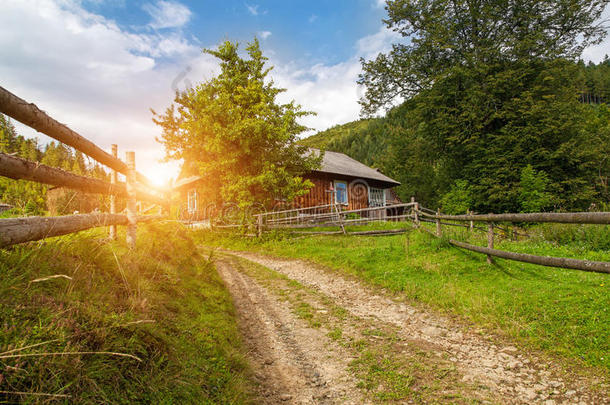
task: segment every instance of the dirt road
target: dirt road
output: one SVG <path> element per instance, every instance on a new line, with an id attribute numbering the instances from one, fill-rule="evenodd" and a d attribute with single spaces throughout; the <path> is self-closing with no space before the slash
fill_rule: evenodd
<path id="1" fill-rule="evenodd" d="M 263 403 L 326 404 L 420 403 L 500 403 L 587 404 L 610 403 L 607 386 L 592 378 L 568 372 L 552 362 L 520 351 L 515 347 L 487 337 L 466 326 L 404 304 L 381 290 L 376 290 L 323 268 L 300 261 L 271 258 L 249 253 L 230 252 L 217 258 L 217 268 L 231 292 L 259 385 L 259 395 Z"/>

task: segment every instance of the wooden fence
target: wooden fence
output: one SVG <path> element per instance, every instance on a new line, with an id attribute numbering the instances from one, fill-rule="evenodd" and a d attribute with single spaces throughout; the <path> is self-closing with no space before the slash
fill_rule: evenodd
<path id="1" fill-rule="evenodd" d="M 451 239 L 447 239 L 451 245 L 478 253 L 486 254 L 488 263 L 492 263 L 494 257 L 546 266 L 602 273 L 610 273 L 610 262 L 604 262 L 547 256 L 543 256 L 505 251 L 494 249 L 494 230 L 498 222 L 523 223 L 551 223 L 574 224 L 592 224 L 605 225 L 610 224 L 610 212 L 549 213 L 519 213 L 472 215 L 443 215 L 439 211 L 435 214 L 419 210 L 418 215 L 433 219 L 436 225 L 436 230 L 433 234 L 438 237 L 442 237 L 442 220 L 467 222 L 471 224 L 475 222 L 485 222 L 487 226 L 487 248 Z"/>
<path id="2" fill-rule="evenodd" d="M 547 266 L 601 273 L 610 273 L 610 262 L 604 262 L 567 258 L 543 256 L 511 252 L 494 249 L 494 238 L 497 234 L 496 231 L 502 231 L 505 237 L 528 237 L 525 233 L 500 226 L 499 223 L 552 223 L 575 224 L 592 224 L 605 225 L 610 224 L 610 212 L 544 213 L 518 213 L 473 215 L 443 215 L 440 210 L 434 211 L 423 207 L 413 199 L 409 203 L 344 211 L 328 206 L 324 206 L 294 209 L 255 215 L 258 235 L 268 230 L 279 229 L 291 230 L 295 233 L 307 235 L 334 235 L 338 234 L 361 235 L 392 235 L 406 231 L 406 229 L 393 229 L 346 232 L 344 226 L 349 225 L 368 224 L 373 222 L 402 221 L 412 221 L 413 225 L 438 237 L 443 237 L 442 226 L 464 227 L 471 231 L 481 230 L 487 233 L 487 246 L 483 247 L 451 239 L 447 239 L 451 245 L 475 252 L 487 255 L 488 262 L 492 264 L 492 257 L 496 257 Z M 319 230 L 315 231 L 299 231 L 303 228 L 321 228 L 323 227 L 341 227 L 338 231 Z M 421 226 L 422 221 L 436 224 L 434 232 Z M 346 219 L 350 214 L 357 214 L 360 218 Z M 383 215 L 370 215 L 375 212 L 383 212 Z M 319 211 L 324 208 L 326 212 L 311 212 L 307 210 Z M 484 223 L 484 227 L 476 226 L 477 223 Z M 395 214 L 400 210 L 404 211 L 399 215 Z"/>
<path id="3" fill-rule="evenodd" d="M 312 207 L 296 208 L 291 210 L 273 211 L 255 215 L 257 227 L 257 232 L 260 236 L 265 230 L 273 229 L 294 228 L 314 228 L 321 227 L 338 226 L 342 229 L 341 233 L 346 233 L 344 226 L 349 225 L 365 224 L 378 221 L 398 221 L 407 219 L 411 215 L 401 215 L 400 213 L 408 208 L 413 207 L 415 203 L 405 203 L 385 206 L 346 210 L 342 210 L 340 205 L 331 204 Z M 356 215 L 359 218 L 349 218 Z"/>
<path id="4" fill-rule="evenodd" d="M 159 192 L 145 176 L 137 172 L 135 166 L 135 152 L 126 152 L 126 163 L 117 158 L 117 145 L 112 144 L 112 155 L 79 134 L 49 116 L 35 105 L 27 102 L 6 90 L 0 86 L 0 112 L 87 155 L 111 169 L 111 182 L 74 174 L 63 170 L 2 153 L 0 153 L 0 175 L 17 180 L 25 180 L 69 188 L 88 193 L 96 193 L 110 196 L 110 214 L 98 213 L 52 217 L 33 217 L 0 219 L 0 247 L 62 235 L 102 226 L 110 226 L 110 237 L 116 238 L 116 225 L 127 225 L 127 242 L 130 248 L 134 248 L 136 241 L 136 227 L 138 222 L 146 222 L 158 219 L 162 216 L 138 216 L 136 212 L 137 199 L 154 203 L 167 210 L 167 198 Z M 126 215 L 116 213 L 116 197 L 126 198 L 127 203 Z M 117 172 L 126 175 L 126 183 L 121 183 L 117 181 Z"/>

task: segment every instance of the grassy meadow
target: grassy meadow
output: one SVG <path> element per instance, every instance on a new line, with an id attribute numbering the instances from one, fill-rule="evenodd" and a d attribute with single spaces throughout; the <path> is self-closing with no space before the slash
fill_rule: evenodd
<path id="1" fill-rule="evenodd" d="M 248 370 L 241 351 L 240 340 L 229 295 L 208 258 L 200 255 L 186 228 L 173 224 L 151 224 L 138 227 L 138 249 L 131 253 L 125 246 L 123 233 L 114 243 L 106 240 L 106 229 L 99 229 L 0 250 L 0 399 L 9 403 L 56 401 L 68 403 L 243 403 L 249 400 Z"/>
<path id="2" fill-rule="evenodd" d="M 278 232 L 267 234 L 261 238 L 246 238 L 237 234 L 200 231 L 197 237 L 202 244 L 238 250 L 249 250 L 282 257 L 299 258 L 323 265 L 334 271 L 359 278 L 372 285 L 384 287 L 396 293 L 397 297 L 412 304 L 432 309 L 471 324 L 476 328 L 503 336 L 525 348 L 544 352 L 570 363 L 592 368 L 610 375 L 610 275 L 545 267 L 497 259 L 493 265 L 486 264 L 485 256 L 453 247 L 447 243 L 446 237 L 486 245 L 486 234 L 444 226 L 444 238 L 438 239 L 423 231 L 411 230 L 406 234 L 390 236 L 294 235 Z M 590 226 L 550 225 L 527 229 L 530 238 L 513 241 L 497 238 L 495 248 L 517 252 L 610 261 L 609 227 Z M 411 228 L 409 224 L 380 224 L 374 228 L 399 226 Z M 370 227 L 350 227 L 363 230 Z M 431 230 L 434 226 L 422 224 Z"/>

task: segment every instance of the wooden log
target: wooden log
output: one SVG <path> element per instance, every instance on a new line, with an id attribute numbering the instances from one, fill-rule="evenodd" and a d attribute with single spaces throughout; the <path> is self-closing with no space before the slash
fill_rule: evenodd
<path id="1" fill-rule="evenodd" d="M 17 180 L 25 180 L 78 190 L 87 193 L 114 195 L 122 197 L 126 197 L 127 195 L 125 183 L 119 183 L 113 184 L 102 180 L 79 175 L 57 168 L 30 161 L 11 155 L 0 153 L 0 175 L 6 177 Z M 141 199 L 159 203 L 165 200 L 155 195 L 138 189 L 137 194 Z"/>
<path id="2" fill-rule="evenodd" d="M 129 170 L 126 179 L 126 185 L 128 197 L 127 198 L 127 213 L 128 223 L 126 235 L 126 241 L 129 248 L 133 250 L 136 246 L 136 239 L 137 225 L 136 219 L 137 215 L 136 213 L 137 205 L 135 184 L 136 186 L 135 169 L 135 152 L 129 150 L 126 154 L 126 159 Z"/>
<path id="3" fill-rule="evenodd" d="M 110 197 L 110 213 L 115 215 L 116 211 L 116 197 L 112 194 Z M 111 239 L 116 240 L 117 236 L 117 232 L 116 225 L 110 225 L 109 235 Z M 111 184 L 115 185 L 118 181 L 117 176 L 117 171 L 113 169 L 111 171 Z M 117 144 L 111 144 L 111 153 L 113 157 L 118 158 L 118 148 Z"/>
<path id="4" fill-rule="evenodd" d="M 420 224 L 419 217 L 419 212 L 420 212 L 419 208 L 419 204 L 415 202 L 415 197 L 411 197 L 411 203 L 413 206 L 414 223 L 417 228 Z"/>
<path id="5" fill-rule="evenodd" d="M 519 222 L 540 223 L 544 222 L 555 223 L 594 224 L 610 224 L 610 212 L 578 212 L 574 213 L 527 213 L 519 214 L 515 213 L 501 214 L 458 215 L 441 215 L 440 219 L 446 220 L 461 221 L 496 222 Z M 420 211 L 422 215 L 434 218 L 436 215 L 427 214 Z"/>
<path id="6" fill-rule="evenodd" d="M 28 180 L 60 187 L 65 187 L 89 193 L 109 194 L 123 196 L 127 196 L 125 184 L 114 184 L 101 180 L 78 175 L 56 168 L 33 162 L 17 157 L 0 153 L 0 175 L 17 180 Z"/>
<path id="7" fill-rule="evenodd" d="M 377 230 L 363 231 L 349 232 L 348 235 L 385 235 L 398 234 L 407 232 L 407 230 L 403 229 L 397 229 L 393 230 Z"/>
<path id="8" fill-rule="evenodd" d="M 114 157 L 90 141 L 69 128 L 65 125 L 58 122 L 39 109 L 35 104 L 27 102 L 0 86 L 0 112 L 28 126 L 84 153 L 101 163 L 123 174 L 127 174 L 128 168 L 126 164 L 119 159 Z M 146 177 L 138 173 L 137 176 L 138 181 L 151 188 L 156 188 Z"/>
<path id="9" fill-rule="evenodd" d="M 610 262 L 603 262 L 546 256 L 540 256 L 528 254 L 503 251 L 475 245 L 451 239 L 449 239 L 449 243 L 454 246 L 468 250 L 509 260 L 517 261 L 540 265 L 550 267 L 554 267 L 579 270 L 590 272 L 605 273 L 610 274 Z M 419 228 L 434 236 L 433 232 L 423 227 Z"/>
<path id="10" fill-rule="evenodd" d="M 293 234 L 306 235 L 338 235 L 343 234 L 343 232 L 339 230 L 340 231 L 306 231 L 292 232 Z"/>
<path id="11" fill-rule="evenodd" d="M 442 234 L 441 221 L 439 217 L 441 213 L 440 210 L 440 208 L 438 208 L 437 211 L 437 217 L 435 221 L 436 223 L 436 236 L 441 238 Z"/>
<path id="12" fill-rule="evenodd" d="M 493 249 L 494 245 L 494 226 L 493 222 L 488 222 L 487 241 L 488 249 Z M 487 257 L 487 263 L 492 265 L 493 261 L 493 260 L 492 256 L 488 254 Z"/>
<path id="13" fill-rule="evenodd" d="M 59 236 L 92 228 L 107 226 L 112 224 L 117 225 L 125 225 L 129 222 L 126 215 L 101 213 L 92 213 L 90 214 L 85 214 L 54 217 L 33 217 L 0 219 L 0 247 L 4 247 L 16 244 L 43 239 L 50 237 Z M 157 216 L 143 216 L 136 219 L 139 222 L 147 222 L 162 218 Z"/>
<path id="14" fill-rule="evenodd" d="M 591 272 L 606 273 L 610 273 L 610 262 L 603 262 L 566 258 L 562 258 L 546 256 L 540 256 L 528 254 L 503 251 L 474 245 L 454 240 L 448 241 L 453 245 L 461 248 L 488 255 L 516 261 L 530 263 L 545 266 L 579 270 Z"/>
<path id="15" fill-rule="evenodd" d="M 362 231 L 348 232 L 347 235 L 367 235 L 371 236 L 382 235 L 389 235 L 400 234 L 408 231 L 404 229 L 396 229 L 394 230 L 378 230 Z M 293 234 L 306 235 L 304 236 L 311 235 L 343 235 L 343 233 L 340 229 L 339 231 L 318 231 L 302 232 L 304 231 L 298 232 L 292 232 Z"/>
<path id="16" fill-rule="evenodd" d="M 263 232 L 263 216 L 261 215 L 257 215 L 257 236 L 260 237 L 262 236 Z"/>

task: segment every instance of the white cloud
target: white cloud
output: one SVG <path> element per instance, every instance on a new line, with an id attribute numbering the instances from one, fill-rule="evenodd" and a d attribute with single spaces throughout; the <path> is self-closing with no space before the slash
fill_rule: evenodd
<path id="1" fill-rule="evenodd" d="M 367 59 L 374 57 L 379 53 L 389 51 L 392 43 L 399 42 L 403 37 L 398 33 L 389 29 L 383 25 L 377 33 L 359 39 L 356 44 L 356 48 L 359 55 Z"/>
<path id="2" fill-rule="evenodd" d="M 245 5 L 249 13 L 255 16 L 259 15 L 259 5 L 249 5 L 247 4 Z"/>
<path id="3" fill-rule="evenodd" d="M 118 143 L 121 157 L 126 150 L 136 150 L 137 168 L 149 177 L 164 178 L 177 175 L 177 164 L 159 164 L 164 154 L 162 145 L 154 141 L 161 131 L 151 120 L 150 107 L 160 112 L 170 105 L 175 91 L 207 79 L 218 73 L 218 65 L 212 56 L 200 53 L 201 45 L 191 38 L 174 31 L 135 33 L 122 29 L 113 21 L 85 10 L 80 0 L 41 0 L 29 2 L 5 0 L 0 18 L 0 75 L 3 87 L 29 102 L 35 103 L 57 120 L 64 123 L 101 147 L 109 150 L 111 143 Z M 360 92 L 355 82 L 361 68 L 358 58 L 386 49 L 392 37 L 381 28 L 377 33 L 362 39 L 354 47 L 354 55 L 342 63 L 331 65 L 300 66 L 295 63 L 284 65 L 270 61 L 277 68 L 271 72 L 277 84 L 288 89 L 282 96 L 285 101 L 294 99 L 306 109 L 317 112 L 318 116 L 306 118 L 303 123 L 318 130 L 359 118 L 358 100 Z M 39 137 L 45 144 L 49 139 L 22 125 L 17 128 L 24 136 Z M 273 49 L 265 49 L 264 53 L 274 59 Z"/>
<path id="4" fill-rule="evenodd" d="M 274 79 L 278 85 L 288 90 L 279 96 L 279 101 L 286 102 L 293 100 L 302 105 L 304 110 L 315 112 L 317 115 L 304 118 L 301 122 L 316 131 L 322 130 L 337 124 L 348 122 L 358 118 L 359 114 L 359 106 L 357 102 L 359 97 L 359 92 L 356 82 L 360 69 L 360 63 L 356 59 L 330 66 L 318 64 L 305 70 L 299 70 L 294 66 L 276 67 L 273 72 Z"/>
<path id="5" fill-rule="evenodd" d="M 272 32 L 268 31 L 262 31 L 257 34 L 259 35 L 261 39 L 265 40 L 266 39 L 272 35 Z"/>
<path id="6" fill-rule="evenodd" d="M 591 61 L 597 63 L 604 60 L 605 55 L 610 55 L 610 29 L 607 28 L 607 35 L 603 42 L 597 45 L 589 47 L 584 50 L 582 55 L 582 59 L 586 61 Z M 605 24 L 604 26 L 608 27 L 610 23 L 610 7 L 606 7 L 600 19 L 599 23 Z"/>
<path id="7" fill-rule="evenodd" d="M 191 66 L 192 81 L 210 77 L 218 68 L 212 56 L 201 54 L 200 48 L 176 34 L 135 34 L 121 30 L 114 22 L 84 10 L 78 2 L 43 0 L 32 2 L 9 0 L 3 2 L 3 10 L 0 16 L 0 73 L 3 87 L 29 102 L 35 103 L 57 120 L 66 124 L 101 147 L 109 150 L 111 143 L 118 143 L 121 156 L 127 150 L 135 150 L 139 169 L 152 177 L 163 176 L 175 171 L 175 165 L 160 165 L 158 161 L 164 156 L 163 147 L 153 139 L 161 132 L 151 120 L 150 107 L 162 112 L 173 99 L 172 83 L 187 66 Z M 45 144 L 49 139 L 22 125 L 18 125 L 18 130 L 26 136 L 39 137 Z M 159 64 L 160 57 L 171 58 L 172 64 Z M 185 84 L 183 79 L 174 84 L 182 89 Z"/>
<path id="8" fill-rule="evenodd" d="M 385 7 L 386 3 L 387 0 L 373 0 L 373 6 L 376 8 L 381 8 Z"/>
<path id="9" fill-rule="evenodd" d="M 305 69 L 294 65 L 281 66 L 277 64 L 272 73 L 278 85 L 287 89 L 281 96 L 280 100 L 285 102 L 293 99 L 302 105 L 305 110 L 312 111 L 318 115 L 304 118 L 303 123 L 316 131 L 322 130 L 335 125 L 358 119 L 360 111 L 358 101 L 363 94 L 363 89 L 358 86 L 356 82 L 361 71 L 360 57 L 370 58 L 376 56 L 380 52 L 385 52 L 390 49 L 392 41 L 396 41 L 400 36 L 382 26 L 377 33 L 361 38 L 355 45 L 355 52 L 353 56 L 344 62 L 333 65 L 318 64 Z"/>
<path id="10" fill-rule="evenodd" d="M 164 28 L 174 28 L 181 27 L 189 21 L 191 16 L 191 11 L 185 6 L 177 2 L 159 0 L 155 4 L 147 3 L 141 7 L 151 16 L 152 20 L 149 25 L 153 28 L 157 29 Z"/>

